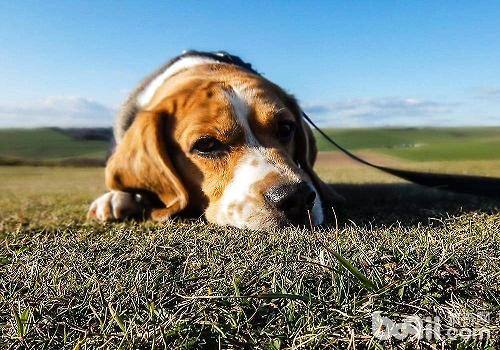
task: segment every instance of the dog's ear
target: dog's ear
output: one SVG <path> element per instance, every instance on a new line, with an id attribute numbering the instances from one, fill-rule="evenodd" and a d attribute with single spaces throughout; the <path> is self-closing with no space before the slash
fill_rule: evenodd
<path id="1" fill-rule="evenodd" d="M 106 171 L 106 184 L 109 189 L 121 191 L 148 191 L 156 194 L 166 207 L 152 210 L 151 217 L 156 220 L 161 220 L 170 217 L 185 208 L 188 202 L 188 194 L 176 172 L 168 153 L 164 137 L 166 136 L 165 120 L 167 116 L 161 113 L 149 112 L 140 112 L 137 116 L 113 154 L 107 162 Z"/>
<path id="2" fill-rule="evenodd" d="M 309 175 L 320 195 L 323 205 L 327 205 L 331 203 L 341 203 L 345 201 L 344 197 L 339 194 L 329 185 L 322 181 L 313 169 L 313 167 L 317 157 L 317 148 L 314 135 L 311 129 L 304 119 L 302 110 L 300 108 L 294 98 L 291 97 L 292 109 L 297 118 L 296 144 L 295 159 L 301 168 Z"/>

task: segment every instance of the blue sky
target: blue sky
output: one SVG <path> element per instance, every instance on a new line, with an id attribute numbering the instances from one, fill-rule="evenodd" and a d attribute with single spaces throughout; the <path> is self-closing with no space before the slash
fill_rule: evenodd
<path id="1" fill-rule="evenodd" d="M 315 1 L 232 1 L 135 1 L 0 1 L 0 127 L 23 126 L 111 126 L 114 113 L 127 94 L 142 77 L 184 49 L 223 50 L 239 55 L 272 80 L 293 93 L 312 117 L 324 125 L 347 126 L 500 125 L 500 1 Z"/>

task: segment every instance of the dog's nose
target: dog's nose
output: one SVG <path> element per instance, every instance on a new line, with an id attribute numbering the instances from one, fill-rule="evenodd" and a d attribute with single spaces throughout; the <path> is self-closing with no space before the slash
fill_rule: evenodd
<path id="1" fill-rule="evenodd" d="M 312 210 L 316 196 L 315 192 L 308 183 L 304 182 L 282 185 L 272 189 L 264 195 L 268 203 L 284 213 L 288 219 L 294 223 L 305 223 L 307 218 L 307 210 Z"/>

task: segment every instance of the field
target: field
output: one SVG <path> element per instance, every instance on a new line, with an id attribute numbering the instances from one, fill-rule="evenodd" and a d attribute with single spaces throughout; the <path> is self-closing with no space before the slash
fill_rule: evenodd
<path id="1" fill-rule="evenodd" d="M 103 168 L 27 166 L 2 166 L 0 172 L 0 348 L 70 348 L 74 349 L 107 348 L 260 348 L 265 349 L 308 348 L 496 348 L 500 348 L 500 201 L 471 196 L 445 193 L 409 184 L 351 162 L 336 152 L 320 153 L 317 169 L 322 178 L 332 183 L 348 202 L 334 207 L 339 220 L 338 231 L 332 222 L 311 232 L 305 228 L 289 228 L 267 233 L 217 227 L 198 219 L 177 219 L 166 223 L 136 222 L 101 224 L 86 222 L 84 216 L 90 202 L 103 191 Z M 500 176 L 500 159 L 488 149 L 498 141 L 498 137 L 482 129 L 480 134 L 463 141 L 489 144 L 485 157 L 473 157 L 456 154 L 455 160 L 441 161 L 438 155 L 425 162 L 408 147 L 408 156 L 396 155 L 404 148 L 356 144 L 346 144 L 377 163 L 444 172 Z M 399 328 L 400 336 L 382 340 L 373 335 L 372 320 L 377 311 L 398 324 L 410 316 L 419 316 L 435 333 L 427 330 L 421 340 Z M 360 270 L 375 286 L 368 287 L 337 261 L 336 254 L 340 254 Z M 441 137 L 442 144 L 453 144 L 454 136 Z M 390 139 L 387 135 L 374 137 L 377 142 Z M 52 153 L 53 159 L 61 159 L 60 154 Z M 67 157 L 75 157 L 76 150 Z"/>
<path id="2" fill-rule="evenodd" d="M 490 127 L 488 128 L 414 128 L 392 129 L 326 129 L 327 133 L 348 149 L 357 151 L 369 150 L 376 153 L 412 161 L 473 160 L 500 160 L 500 127 Z M 108 150 L 111 131 L 103 129 L 88 130 L 84 133 L 85 129 L 47 129 L 0 129 L 0 164 L 10 162 L 51 165 L 56 164 L 83 164 L 82 160 L 96 162 L 100 165 Z M 320 151 L 337 151 L 333 147 L 320 137 L 317 138 Z"/>
<path id="3" fill-rule="evenodd" d="M 98 160 L 104 158 L 109 147 L 109 142 L 104 140 L 93 140 L 77 139 L 57 129 L 43 128 L 45 129 L 6 129 L 0 130 L 0 161 L 5 161 L 44 162 L 52 163 L 63 162 L 64 160 L 85 159 Z"/>
<path id="4" fill-rule="evenodd" d="M 492 127 L 488 128 L 420 128 L 386 129 L 331 129 L 326 132 L 342 145 L 351 150 L 360 150 L 367 149 L 380 153 L 412 161 L 473 160 L 500 160 L 500 128 Z M 335 150 L 332 146 L 320 137 L 317 137 L 320 150 L 325 151 Z"/>

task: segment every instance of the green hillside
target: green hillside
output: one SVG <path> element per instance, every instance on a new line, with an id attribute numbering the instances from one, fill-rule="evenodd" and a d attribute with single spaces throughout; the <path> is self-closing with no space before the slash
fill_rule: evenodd
<path id="1" fill-rule="evenodd" d="M 326 129 L 327 133 L 343 146 L 353 151 L 367 150 L 404 159 L 417 161 L 432 160 L 493 160 L 500 159 L 500 126 L 489 128 L 445 128 L 353 129 Z M 110 134 L 110 130 L 96 129 L 66 129 L 40 128 L 38 129 L 0 129 L 0 161 L 11 160 L 17 160 L 23 162 L 64 162 L 70 160 L 103 160 L 111 144 L 103 136 Z M 316 135 L 317 140 L 320 151 L 337 151 L 334 147 L 326 142 L 320 135 Z"/>
<path id="2" fill-rule="evenodd" d="M 397 129 L 393 128 L 375 129 L 326 129 L 327 134 L 332 137 L 343 146 L 351 150 L 369 150 L 405 159 L 418 161 L 429 160 L 485 160 L 500 159 L 500 127 L 490 127 L 488 128 L 403 128 Z M 316 135 L 318 146 L 321 151 L 335 151 L 334 146 L 330 145 L 322 136 Z"/>
<path id="3" fill-rule="evenodd" d="M 0 129 L 0 158 L 5 159 L 16 159 L 30 161 L 40 161 L 45 160 L 54 161 L 72 158 L 104 159 L 109 146 L 109 142 L 100 140 L 88 140 L 75 138 L 60 130 L 49 128 L 41 128 L 37 129 Z"/>

